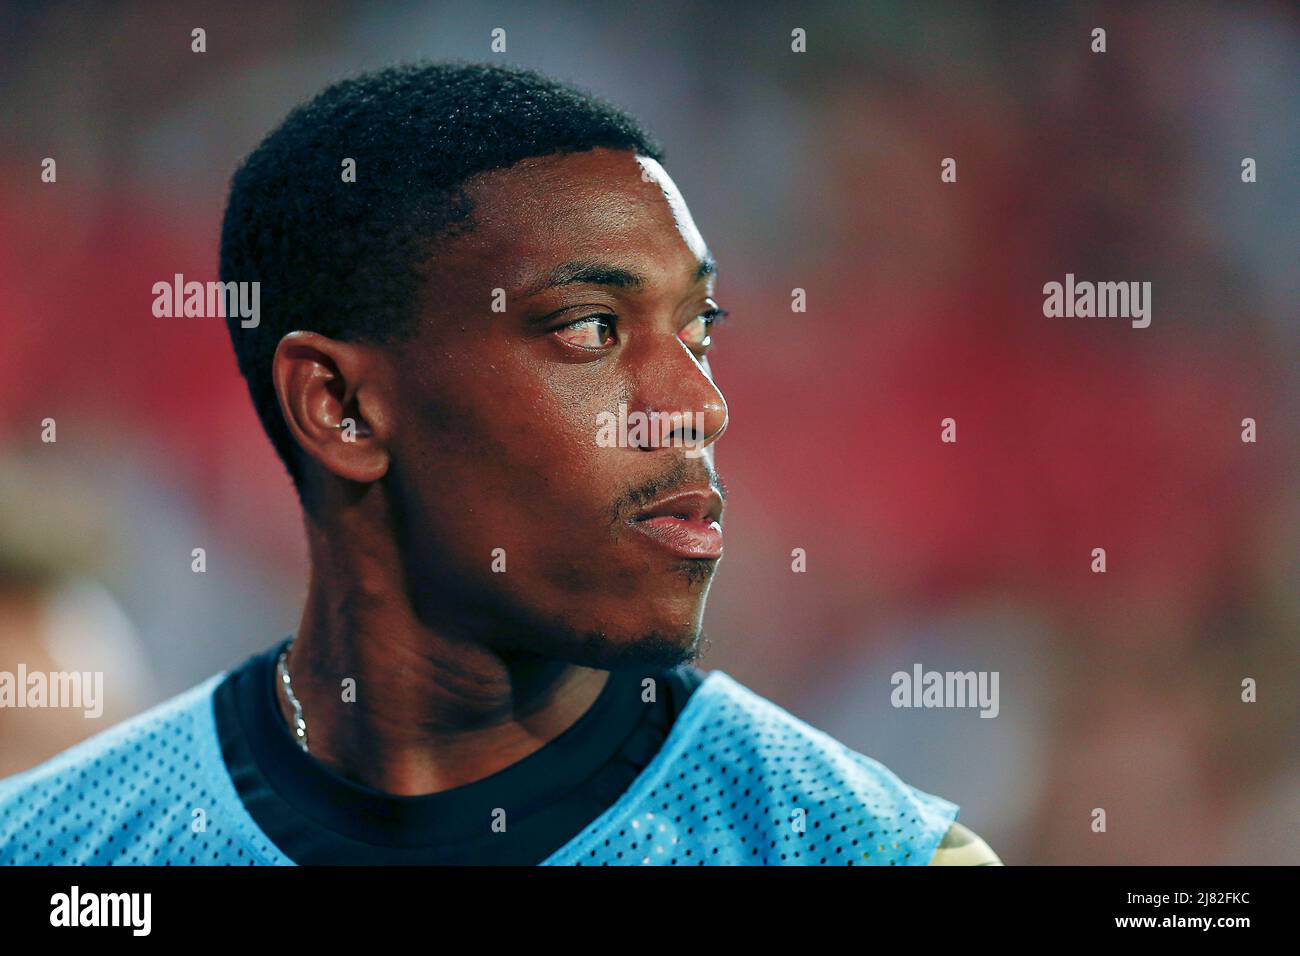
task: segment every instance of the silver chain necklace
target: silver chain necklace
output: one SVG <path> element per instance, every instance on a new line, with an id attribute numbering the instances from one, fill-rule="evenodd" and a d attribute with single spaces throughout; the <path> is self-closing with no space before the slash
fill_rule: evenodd
<path id="1" fill-rule="evenodd" d="M 293 691 L 289 674 L 287 668 L 287 655 L 292 642 L 280 654 L 277 663 L 277 674 L 293 711 L 294 719 L 294 732 L 296 740 L 304 752 L 309 752 L 307 742 L 307 729 L 301 705 Z"/>

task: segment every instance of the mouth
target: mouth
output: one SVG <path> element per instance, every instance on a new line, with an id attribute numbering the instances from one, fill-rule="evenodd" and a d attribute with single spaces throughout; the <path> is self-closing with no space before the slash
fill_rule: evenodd
<path id="1" fill-rule="evenodd" d="M 630 522 L 631 527 L 678 557 L 716 560 L 722 556 L 723 548 L 721 521 L 723 504 L 720 494 L 710 486 L 701 486 L 672 494 L 654 502 Z"/>

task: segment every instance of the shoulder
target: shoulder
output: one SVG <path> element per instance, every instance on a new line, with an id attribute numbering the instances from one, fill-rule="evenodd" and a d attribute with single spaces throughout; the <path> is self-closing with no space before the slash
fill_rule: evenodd
<path id="1" fill-rule="evenodd" d="M 711 751 L 740 760 L 766 791 L 794 811 L 804 811 L 810 831 L 819 831 L 865 862 L 914 865 L 928 862 L 955 821 L 959 808 L 955 803 L 912 786 L 878 760 L 854 750 L 722 672 L 712 670 L 692 698 L 692 707 L 700 704 L 699 716 L 707 718 L 707 725 L 699 728 Z"/>
<path id="2" fill-rule="evenodd" d="M 86 777 L 91 770 L 104 767 L 106 773 L 112 769 L 105 765 L 115 757 L 122 757 L 129 763 L 129 753 L 144 751 L 147 742 L 164 734 L 174 744 L 189 743 L 194 734 L 203 729 L 205 710 L 210 708 L 213 688 L 222 675 L 216 675 L 199 684 L 132 717 L 105 729 L 33 767 L 0 781 L 0 802 L 8 802 L 24 790 L 50 786 L 72 778 Z"/>
<path id="3" fill-rule="evenodd" d="M 151 862 L 190 832 L 193 809 L 224 817 L 231 786 L 224 767 L 212 709 L 212 695 L 223 674 L 217 674 L 136 716 L 107 729 L 35 767 L 0 781 L 0 864 Z"/>
<path id="4" fill-rule="evenodd" d="M 969 829 L 955 821 L 940 843 L 929 865 L 981 866 L 986 865 L 1003 865 L 1002 861 L 983 839 Z"/>

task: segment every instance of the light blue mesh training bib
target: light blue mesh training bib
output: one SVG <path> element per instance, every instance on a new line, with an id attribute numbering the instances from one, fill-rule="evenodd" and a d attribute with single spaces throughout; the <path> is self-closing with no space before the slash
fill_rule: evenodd
<path id="1" fill-rule="evenodd" d="M 884 865 L 927 864 L 958 813 L 958 805 L 909 786 L 879 762 L 855 752 L 716 670 L 692 694 L 659 753 L 626 793 L 579 836 L 551 856 L 544 864 L 601 865 Z"/>
<path id="2" fill-rule="evenodd" d="M 718 671 L 711 672 L 688 700 L 658 754 L 617 802 L 542 865 L 878 865 L 926 864 L 959 812 L 956 804 L 908 786 L 879 762 L 851 750 Z M 0 781 L 0 864 L 293 865 L 259 828 L 240 801 L 221 755 L 212 695 L 223 673 L 18 775 Z"/>

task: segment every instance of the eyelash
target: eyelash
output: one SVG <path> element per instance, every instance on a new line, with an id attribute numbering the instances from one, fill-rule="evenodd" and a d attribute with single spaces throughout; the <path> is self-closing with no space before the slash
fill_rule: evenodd
<path id="1" fill-rule="evenodd" d="M 710 330 L 720 327 L 726 324 L 725 319 L 730 313 L 726 310 L 716 307 L 703 311 L 698 317 L 710 319 L 711 321 L 709 326 Z"/>

